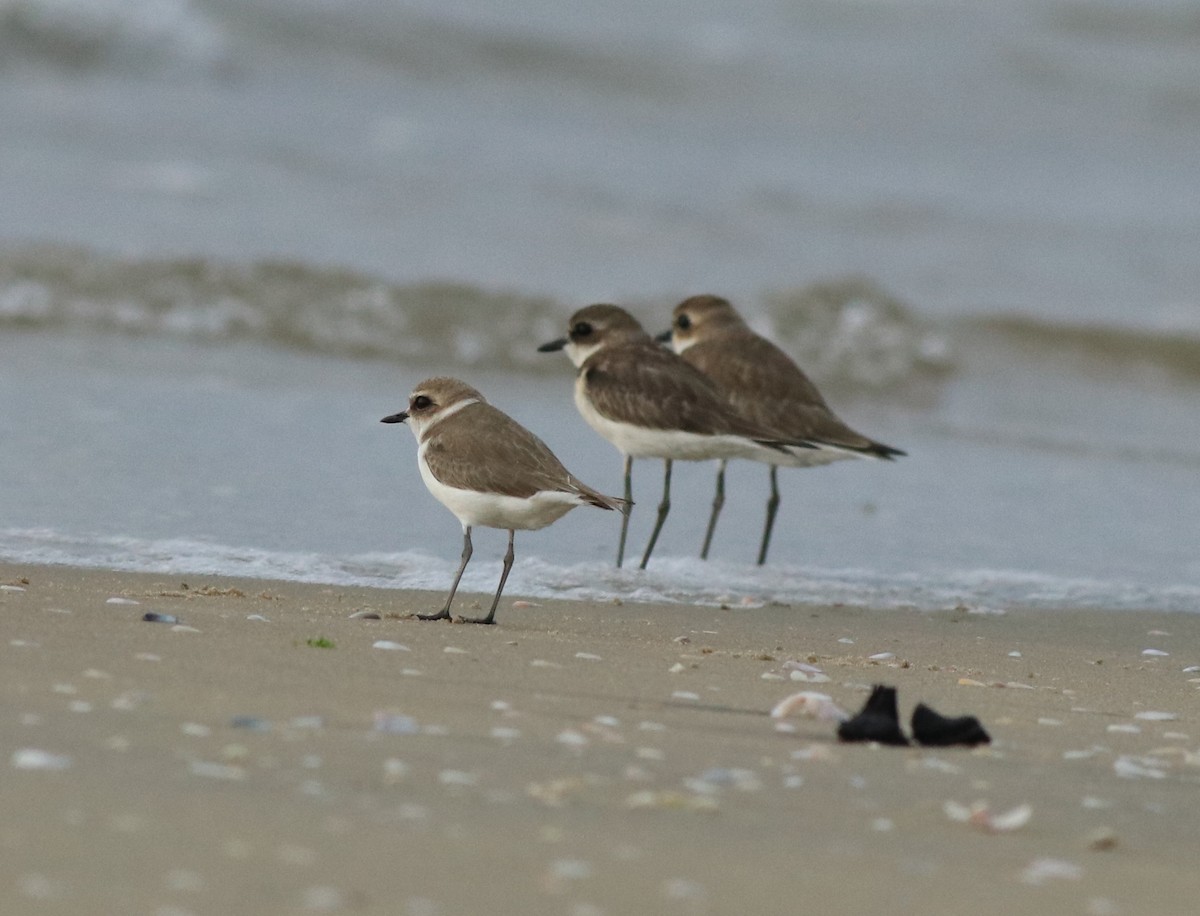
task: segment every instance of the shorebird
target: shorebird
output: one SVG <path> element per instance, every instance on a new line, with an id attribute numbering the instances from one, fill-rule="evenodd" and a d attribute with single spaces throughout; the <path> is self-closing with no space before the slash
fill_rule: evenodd
<path id="1" fill-rule="evenodd" d="M 575 479 L 542 441 L 510 417 L 487 402 L 481 393 L 460 380 L 439 376 L 422 381 L 411 394 L 407 410 L 382 418 L 382 423 L 402 423 L 407 419 L 418 444 L 418 463 L 421 476 L 430 493 L 459 518 L 464 534 L 462 558 L 444 606 L 436 614 L 416 615 L 421 620 L 450 619 L 450 607 L 472 551 L 471 530 L 477 525 L 508 530 L 508 543 L 499 584 L 488 615 L 481 618 L 458 618 L 463 623 L 494 624 L 497 606 L 514 559 L 514 530 L 537 530 L 550 524 L 578 505 L 589 505 L 608 510 L 625 509 L 625 501 L 606 496 Z"/>
<path id="2" fill-rule="evenodd" d="M 738 457 L 766 459 L 761 456 L 776 452 L 783 456 L 815 448 L 801 437 L 780 437 L 741 417 L 730 407 L 716 385 L 701 372 L 670 351 L 660 346 L 626 310 L 612 304 L 593 304 L 578 311 L 568 320 L 569 335 L 540 346 L 539 352 L 565 351 L 578 370 L 575 386 L 575 404 L 586 422 L 624 455 L 624 497 L 628 506 L 632 503 L 632 462 L 635 457 L 664 459 L 664 484 L 655 524 L 639 566 L 645 569 L 670 508 L 670 485 L 673 460 L 695 461 Z M 623 563 L 629 513 L 624 514 L 618 548 L 617 567 Z"/>
<path id="3" fill-rule="evenodd" d="M 751 330 L 728 301 L 715 295 L 699 295 L 684 300 L 674 308 L 672 328 L 657 337 L 661 341 L 670 341 L 674 351 L 716 383 L 737 413 L 776 437 L 806 439 L 818 447 L 809 450 L 765 451 L 752 456 L 769 464 L 771 493 L 757 563 L 764 565 L 780 500 L 777 479 L 778 466 L 813 467 L 848 458 L 894 459 L 906 453 L 866 437 L 847 426 L 833 413 L 814 384 L 784 351 Z M 715 495 L 700 558 L 707 558 L 717 519 L 723 505 L 726 459 L 720 460 Z"/>

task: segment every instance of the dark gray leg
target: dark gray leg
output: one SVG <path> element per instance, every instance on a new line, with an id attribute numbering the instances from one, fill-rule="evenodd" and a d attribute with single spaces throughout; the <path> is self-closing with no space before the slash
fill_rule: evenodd
<path id="1" fill-rule="evenodd" d="M 494 619 L 499 600 L 514 560 L 514 547 L 513 547 L 515 531 L 510 529 L 507 549 L 504 559 L 502 573 L 497 590 L 488 615 L 482 618 L 474 618 L 460 617 L 460 622 L 469 623 L 490 625 L 495 623 Z"/>
<path id="2" fill-rule="evenodd" d="M 716 483 L 716 490 L 712 505 L 712 510 L 706 532 L 700 557 L 702 559 L 707 559 L 717 520 L 725 501 L 725 475 L 727 464 L 727 460 L 720 460 Z"/>
<path id="3" fill-rule="evenodd" d="M 664 486 L 662 499 L 658 507 L 658 512 L 655 525 L 641 561 L 640 568 L 645 569 L 670 508 L 670 484 L 673 461 L 667 458 L 664 463 L 665 468 L 664 475 Z"/>
<path id="4" fill-rule="evenodd" d="M 765 564 L 770 540 L 776 515 L 780 502 L 780 496 L 777 483 L 777 466 L 771 464 L 770 471 L 771 495 L 767 504 L 767 512 L 763 536 L 757 561 L 760 566 Z"/>
<path id="5" fill-rule="evenodd" d="M 629 520 L 632 507 L 632 484 L 631 480 L 632 456 L 625 456 L 624 465 L 624 490 L 625 506 L 623 512 L 616 564 L 618 568 L 622 566 L 626 543 Z"/>
<path id="6" fill-rule="evenodd" d="M 460 565 L 454 579 L 449 595 L 443 608 L 436 614 L 424 615 L 420 614 L 416 615 L 419 620 L 431 620 L 450 619 L 450 608 L 463 573 L 473 551 L 471 539 L 471 527 L 467 526 L 464 530 L 464 541 Z"/>

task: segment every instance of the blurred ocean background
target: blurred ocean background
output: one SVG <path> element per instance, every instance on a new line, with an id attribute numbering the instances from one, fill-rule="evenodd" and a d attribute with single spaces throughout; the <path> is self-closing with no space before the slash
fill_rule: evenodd
<path id="1" fill-rule="evenodd" d="M 585 303 L 620 301 L 657 332 L 683 296 L 719 292 L 800 360 L 851 426 L 910 453 L 907 459 L 780 472 L 784 498 L 768 567 L 752 566 L 768 488 L 763 466 L 735 465 L 711 563 L 696 560 L 712 493 L 712 465 L 677 466 L 672 513 L 649 572 L 612 569 L 618 519 L 581 508 L 544 532 L 520 535 L 510 595 L 651 598 L 734 603 L 818 601 L 990 611 L 1012 604 L 1200 610 L 1200 5 L 1182 0 L 770 0 L 565 4 L 533 0 L 0 0 L 0 559 L 193 574 L 202 572 L 445 589 L 457 562 L 462 533 L 420 483 L 410 433 L 378 424 L 428 374 L 460 375 L 544 438 L 583 480 L 619 494 L 620 457 L 576 416 L 567 360 L 535 352 Z M 638 462 L 630 553 L 641 551 L 662 486 L 660 463 Z M 505 535 L 479 531 L 466 588 L 494 589 Z"/>

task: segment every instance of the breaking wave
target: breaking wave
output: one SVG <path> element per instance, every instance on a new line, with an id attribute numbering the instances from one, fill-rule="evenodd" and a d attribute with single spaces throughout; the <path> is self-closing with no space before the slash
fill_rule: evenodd
<path id="1" fill-rule="evenodd" d="M 0 328 L 153 335 L 215 344 L 240 341 L 305 350 L 334 356 L 388 359 L 418 365 L 529 372 L 557 372 L 562 367 L 536 353 L 536 344 L 561 335 L 567 316 L 582 304 L 510 291 L 486 289 L 467 282 L 396 283 L 354 271 L 280 261 L 237 264 L 198 258 L 130 260 L 74 248 L 43 247 L 0 253 Z M 1183 320 L 1140 327 L 1057 322 L 1017 313 L 974 316 L 934 323 L 866 277 L 846 277 L 764 294 L 760 303 L 745 303 L 744 311 L 755 329 L 780 343 L 821 385 L 844 391 L 890 390 L 934 380 L 960 368 L 961 355 L 978 346 L 1015 351 L 1049 369 L 1133 373 L 1143 378 L 1200 384 L 1200 326 Z M 630 309 L 650 323 L 675 303 L 632 303 Z"/>
<path id="2" fill-rule="evenodd" d="M 140 69 L 168 63 L 207 67 L 221 62 L 228 56 L 229 44 L 224 29 L 191 0 L 0 0 L 0 62 L 29 61 L 74 69 L 114 67 Z"/>
<path id="3" fill-rule="evenodd" d="M 77 249 L 43 248 L 0 254 L 0 327 L 163 336 L 207 342 L 248 341 L 348 357 L 383 358 L 418 364 L 538 372 L 561 371 L 559 364 L 536 353 L 536 344 L 561 335 L 568 315 L 581 305 L 513 292 L 491 291 L 466 283 L 440 282 L 397 284 L 350 271 L 271 261 L 241 265 L 198 259 L 126 260 Z M 868 281 L 854 278 L 804 287 L 768 298 L 767 329 L 825 383 L 852 388 L 895 386 L 947 372 L 951 365 L 946 339 L 908 308 Z M 665 318 L 672 303 L 661 303 L 654 310 Z"/>
<path id="4" fill-rule="evenodd" d="M 1082 367 L 1106 371 L 1146 367 L 1175 382 L 1200 383 L 1200 326 L 1182 324 L 1145 328 L 1063 323 L 1020 314 L 977 317 L 965 320 L 964 325 L 971 333 L 986 335 L 992 344 L 1001 344 L 1016 348 L 1027 354 L 1062 361 L 1067 359 Z"/>

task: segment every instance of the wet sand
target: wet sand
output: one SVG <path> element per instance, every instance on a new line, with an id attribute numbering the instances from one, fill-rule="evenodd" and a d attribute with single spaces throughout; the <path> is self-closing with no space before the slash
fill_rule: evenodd
<path id="1" fill-rule="evenodd" d="M 1200 780 L 1200 671 L 1200 616 L 1086 610 L 918 613 L 815 606 L 737 608 L 503 600 L 496 628 L 419 622 L 399 615 L 437 609 L 442 594 L 0 565 L 0 765 L 0 913 L 156 914 L 384 913 L 405 915 L 518 914 L 948 913 L 1192 914 L 1200 897 L 1196 809 Z M 772 721 L 770 708 L 796 690 L 821 690 L 847 711 L 858 710 L 873 682 L 897 686 L 903 721 L 919 700 L 948 715 L 975 714 L 995 740 L 979 750 L 839 745 L 831 723 L 804 718 Z M 946 816 L 947 801 L 1005 812 L 1027 803 L 1033 814 L 1018 830 L 997 833 Z M 830 677 L 820 684 L 792 681 L 788 661 L 812 664 Z M 146 612 L 175 616 L 180 624 L 144 622 Z"/>

